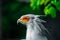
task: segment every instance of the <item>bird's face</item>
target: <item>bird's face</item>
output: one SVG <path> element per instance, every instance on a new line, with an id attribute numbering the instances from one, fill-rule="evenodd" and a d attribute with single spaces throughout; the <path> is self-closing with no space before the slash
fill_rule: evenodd
<path id="1" fill-rule="evenodd" d="M 33 22 L 33 21 L 39 17 L 40 17 L 40 15 L 28 14 L 26 15 L 24 15 L 20 17 L 17 21 L 18 24 L 19 22 L 23 24 L 29 24 Z"/>
<path id="2" fill-rule="evenodd" d="M 23 24 L 27 24 L 29 22 L 31 18 L 28 16 L 23 16 L 17 20 L 17 23 L 21 22 Z"/>

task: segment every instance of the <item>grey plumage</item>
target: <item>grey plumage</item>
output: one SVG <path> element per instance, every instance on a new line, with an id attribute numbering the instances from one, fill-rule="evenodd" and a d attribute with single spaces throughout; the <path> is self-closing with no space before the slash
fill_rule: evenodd
<path id="1" fill-rule="evenodd" d="M 42 25 L 40 25 L 41 23 L 38 25 L 38 23 L 36 22 L 36 20 L 33 20 L 34 21 L 27 25 L 27 34 L 26 35 L 28 35 L 26 36 L 26 40 L 48 40 L 47 37 L 42 33 L 44 31 L 40 28 L 40 26 L 43 27 Z M 40 26 L 39 26 L 40 25 Z M 45 29 L 45 28 L 44 29 Z"/>
<path id="2" fill-rule="evenodd" d="M 28 23 L 26 23 L 27 28 L 26 35 L 26 40 L 48 40 L 47 35 L 46 37 L 46 32 L 50 35 L 49 31 L 48 31 L 42 23 L 43 22 L 47 22 L 43 20 L 38 18 L 39 17 L 41 16 L 39 15 L 27 14 L 28 15 L 23 15 L 21 18 L 25 16 L 29 16 L 31 18 Z M 44 16 L 43 14 L 42 16 Z"/>

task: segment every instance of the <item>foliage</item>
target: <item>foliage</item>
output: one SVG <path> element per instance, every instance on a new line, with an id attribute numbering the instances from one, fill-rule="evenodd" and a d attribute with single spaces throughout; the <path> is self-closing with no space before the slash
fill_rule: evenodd
<path id="1" fill-rule="evenodd" d="M 59 6 L 60 2 L 60 1 L 54 0 L 31 0 L 30 3 L 32 5 L 30 5 L 33 9 L 34 11 L 37 7 L 39 9 L 40 6 L 44 5 L 44 7 L 45 5 L 44 10 L 41 11 L 43 11 L 45 15 L 51 15 L 52 18 L 56 18 L 56 9 L 52 6 L 51 5 L 51 4 L 55 5 L 58 10 L 60 11 L 60 4 Z M 40 9 L 41 9 L 41 8 L 40 7 Z"/>

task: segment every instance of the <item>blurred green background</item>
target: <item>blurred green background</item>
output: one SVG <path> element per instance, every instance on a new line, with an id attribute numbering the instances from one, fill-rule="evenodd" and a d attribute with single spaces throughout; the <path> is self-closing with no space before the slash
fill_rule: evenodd
<path id="1" fill-rule="evenodd" d="M 30 7 L 29 3 L 23 1 L 22 2 L 19 1 L 19 2 L 15 0 L 5 0 L 3 1 L 3 14 L 2 14 L 2 25 L 3 27 L 2 27 L 2 30 L 3 30 L 3 38 L 25 38 L 25 34 L 26 34 L 25 32 L 26 32 L 26 27 L 23 25 L 22 24 L 19 24 L 17 25 L 17 19 L 20 18 L 22 15 L 27 14 L 29 13 L 30 14 L 31 13 L 32 14 L 32 13 L 35 13 L 35 14 L 39 12 L 38 10 L 37 11 L 36 10 L 34 11 L 34 10 L 32 10 L 32 8 Z M 36 12 L 35 12 L 36 11 Z"/>
<path id="2" fill-rule="evenodd" d="M 33 14 L 44 15 L 43 8 L 44 10 L 44 5 L 41 5 L 39 9 L 37 9 L 33 10 L 30 6 L 30 2 L 28 1 L 26 1 L 22 0 L 24 1 L 12 0 L 3 0 L 2 14 L 2 34 L 4 39 L 9 38 L 17 38 L 21 39 L 25 38 L 26 34 L 26 26 L 21 24 L 21 23 L 17 25 L 17 22 L 16 24 L 18 17 L 19 19 L 22 15 L 27 14 Z M 46 25 L 48 25 L 46 28 L 50 30 L 54 37 L 59 40 L 60 34 L 59 29 L 60 31 L 59 27 L 60 29 L 60 24 L 59 26 L 60 22 L 60 13 L 56 8 L 56 11 L 57 15 L 56 13 L 57 17 L 54 19 L 51 18 L 50 15 L 49 15 L 44 18 L 41 18 L 47 21 Z M 56 7 L 54 6 L 53 4 L 54 8 Z"/>

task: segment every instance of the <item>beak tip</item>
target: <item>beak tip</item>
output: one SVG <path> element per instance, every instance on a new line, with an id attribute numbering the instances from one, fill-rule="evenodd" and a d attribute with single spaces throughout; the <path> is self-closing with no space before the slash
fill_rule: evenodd
<path id="1" fill-rule="evenodd" d="M 19 18 L 17 21 L 17 25 L 20 21 L 20 20 Z"/>

